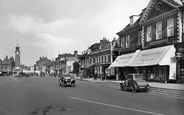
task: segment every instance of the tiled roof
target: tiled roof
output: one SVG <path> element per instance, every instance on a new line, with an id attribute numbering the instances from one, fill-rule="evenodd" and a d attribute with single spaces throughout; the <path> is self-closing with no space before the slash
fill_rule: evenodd
<path id="1" fill-rule="evenodd" d="M 100 43 L 95 43 L 88 48 L 92 50 L 90 51 L 93 51 L 99 49 Z"/>
<path id="2" fill-rule="evenodd" d="M 139 23 L 139 22 L 141 18 L 141 15 L 138 20 L 137 18 L 137 21 L 132 25 L 130 25 L 130 23 L 122 30 L 119 32 L 115 34 L 120 35 L 121 35 L 126 32 L 132 29 L 136 28 L 140 26 Z M 142 15 L 142 14 L 143 13 L 139 14 Z"/>

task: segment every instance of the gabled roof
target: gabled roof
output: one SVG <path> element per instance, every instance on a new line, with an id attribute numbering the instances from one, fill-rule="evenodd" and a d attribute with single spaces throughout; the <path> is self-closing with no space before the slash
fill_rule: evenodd
<path id="1" fill-rule="evenodd" d="M 142 17 L 140 21 L 140 24 L 147 19 L 149 13 L 155 5 L 157 2 L 157 0 L 150 0 L 150 1 L 144 12 Z M 182 2 L 179 0 L 160 0 L 163 2 L 174 8 L 178 9 L 179 7 L 183 6 Z"/>

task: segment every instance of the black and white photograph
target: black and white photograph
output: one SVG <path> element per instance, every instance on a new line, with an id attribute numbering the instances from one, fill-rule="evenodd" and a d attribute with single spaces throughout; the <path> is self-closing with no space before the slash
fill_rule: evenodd
<path id="1" fill-rule="evenodd" d="M 0 0 L 0 115 L 184 115 L 184 0 Z"/>

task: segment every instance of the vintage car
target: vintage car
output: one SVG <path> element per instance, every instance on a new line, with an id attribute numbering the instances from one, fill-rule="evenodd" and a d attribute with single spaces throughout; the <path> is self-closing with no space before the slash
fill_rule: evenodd
<path id="1" fill-rule="evenodd" d="M 130 90 L 135 93 L 135 92 L 140 91 L 144 90 L 142 91 L 148 92 L 150 88 L 150 86 L 143 78 L 143 74 L 133 73 L 129 74 L 128 73 L 127 79 L 124 81 L 120 82 L 120 88 L 123 90 Z"/>
<path id="2" fill-rule="evenodd" d="M 63 87 L 68 86 L 76 87 L 75 86 L 75 79 L 73 78 L 68 74 L 64 75 L 62 75 L 58 81 L 59 81 L 59 85 Z"/>
<path id="3" fill-rule="evenodd" d="M 23 77 L 29 77 L 29 74 L 24 72 L 19 72 L 15 74 L 15 77 L 20 77 L 18 78 Z"/>

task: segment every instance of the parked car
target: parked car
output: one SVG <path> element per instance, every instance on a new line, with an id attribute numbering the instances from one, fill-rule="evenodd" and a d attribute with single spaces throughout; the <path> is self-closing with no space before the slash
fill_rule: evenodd
<path id="1" fill-rule="evenodd" d="M 146 92 L 148 92 L 150 88 L 150 86 L 143 78 L 143 74 L 133 73 L 129 74 L 128 73 L 127 79 L 121 82 L 120 83 L 120 88 L 123 90 L 130 90 L 135 93 L 136 92 L 142 90 Z"/>
<path id="2" fill-rule="evenodd" d="M 75 87 L 75 79 L 73 78 L 68 74 L 64 75 L 62 75 L 58 81 L 59 81 L 59 85 L 65 87 L 66 86 L 70 86 Z"/>

